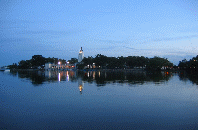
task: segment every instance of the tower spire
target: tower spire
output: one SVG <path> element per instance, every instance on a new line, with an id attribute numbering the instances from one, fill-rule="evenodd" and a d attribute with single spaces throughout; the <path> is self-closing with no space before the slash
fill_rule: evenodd
<path id="1" fill-rule="evenodd" d="M 84 54 L 81 46 L 81 50 L 79 52 L 78 58 L 78 62 L 81 62 L 82 61 L 84 57 Z"/>

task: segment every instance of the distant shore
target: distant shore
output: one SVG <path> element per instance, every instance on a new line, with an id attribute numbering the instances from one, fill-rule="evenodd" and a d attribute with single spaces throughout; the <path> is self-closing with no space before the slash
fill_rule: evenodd
<path id="1" fill-rule="evenodd" d="M 132 72 L 136 71 L 136 72 L 151 71 L 178 71 L 178 69 L 163 70 L 148 70 L 140 68 L 136 68 L 132 69 L 45 69 L 47 70 L 43 69 L 12 69 L 9 71 L 85 71 L 83 72 L 90 71 L 105 71 L 110 72 L 108 71 L 115 72 Z"/>

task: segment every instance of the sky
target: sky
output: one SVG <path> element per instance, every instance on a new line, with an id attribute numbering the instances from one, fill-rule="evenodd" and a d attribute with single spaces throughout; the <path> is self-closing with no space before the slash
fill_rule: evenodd
<path id="1" fill-rule="evenodd" d="M 128 56 L 144 56 L 150 58 L 157 56 L 167 59 L 176 65 L 185 58 L 188 60 L 198 55 L 198 0 L 61 0 L 57 1 L 51 0 L 0 0 L 0 66 L 15 64 L 22 60 L 27 60 L 31 59 L 33 55 L 41 55 L 45 57 L 54 57 L 69 60 L 72 58 L 77 58 L 80 49 L 82 46 L 85 57 L 91 56 L 95 57 L 98 53 L 109 57 Z"/>

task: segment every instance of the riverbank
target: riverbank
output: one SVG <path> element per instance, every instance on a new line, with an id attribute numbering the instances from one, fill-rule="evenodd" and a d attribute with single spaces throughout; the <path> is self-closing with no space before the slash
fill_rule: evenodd
<path id="1" fill-rule="evenodd" d="M 113 72 L 146 72 L 144 71 L 155 72 L 164 71 L 164 72 L 168 71 L 169 72 L 175 72 L 179 71 L 178 69 L 164 70 L 148 70 L 140 68 L 136 68 L 132 69 L 45 69 L 47 70 L 43 69 L 10 69 L 10 71 L 32 71 L 30 72 L 37 71 L 81 71 L 83 72 L 94 71 L 98 72 L 96 71 Z"/>

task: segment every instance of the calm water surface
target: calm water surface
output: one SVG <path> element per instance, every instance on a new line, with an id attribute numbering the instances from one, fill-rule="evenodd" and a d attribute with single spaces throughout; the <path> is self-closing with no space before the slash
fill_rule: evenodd
<path id="1" fill-rule="evenodd" d="M 93 71 L 89 72 L 59 71 L 47 71 L 45 72 L 0 72 L 0 124 L 0 129 L 198 129 L 198 81 L 196 76 L 190 76 L 183 73 L 175 73 L 161 72 L 157 73 L 145 72 L 97 72 Z"/>

